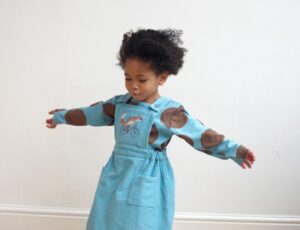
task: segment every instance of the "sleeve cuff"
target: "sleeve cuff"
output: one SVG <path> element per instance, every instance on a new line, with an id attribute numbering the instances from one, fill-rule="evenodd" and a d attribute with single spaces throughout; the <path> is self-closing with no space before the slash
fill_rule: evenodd
<path id="1" fill-rule="evenodd" d="M 55 112 L 53 116 L 54 123 L 57 125 L 58 124 L 66 124 L 65 115 L 67 111 L 68 110 L 62 110 L 64 111 Z"/>

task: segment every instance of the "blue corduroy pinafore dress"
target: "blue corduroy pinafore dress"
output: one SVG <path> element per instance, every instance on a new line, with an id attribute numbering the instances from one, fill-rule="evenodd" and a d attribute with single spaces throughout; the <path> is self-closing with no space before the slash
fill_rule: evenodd
<path id="1" fill-rule="evenodd" d="M 121 101 L 116 103 L 115 118 L 115 147 L 106 165 L 103 167 L 97 188 L 94 200 L 87 223 L 87 230 L 171 230 L 174 214 L 174 180 L 173 171 L 165 151 L 154 150 L 148 143 L 149 133 L 155 117 L 160 112 L 147 107 L 131 105 Z"/>

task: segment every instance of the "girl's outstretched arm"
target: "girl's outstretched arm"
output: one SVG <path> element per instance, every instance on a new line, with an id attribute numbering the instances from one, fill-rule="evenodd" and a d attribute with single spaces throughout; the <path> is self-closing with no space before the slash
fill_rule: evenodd
<path id="1" fill-rule="evenodd" d="M 212 156 L 222 159 L 231 159 L 238 164 L 243 168 L 251 168 L 255 160 L 255 157 L 252 151 L 242 145 L 239 144 L 233 140 L 225 138 L 225 136 L 218 133 L 212 129 L 205 127 L 203 123 L 198 120 L 191 117 L 189 113 L 182 106 L 178 106 L 172 114 L 170 122 L 170 129 L 171 133 L 183 139 L 193 147 L 198 150 L 206 153 Z"/>
<path id="2" fill-rule="evenodd" d="M 76 108 L 70 109 L 58 109 L 52 110 L 48 113 L 54 116 L 46 120 L 46 126 L 49 128 L 55 128 L 59 124 L 65 124 L 77 126 L 83 126 L 87 125 L 92 126 L 106 126 L 113 125 L 114 121 L 115 103 L 118 96 L 116 96 L 104 102 L 100 101 L 89 106 L 85 107 Z"/>

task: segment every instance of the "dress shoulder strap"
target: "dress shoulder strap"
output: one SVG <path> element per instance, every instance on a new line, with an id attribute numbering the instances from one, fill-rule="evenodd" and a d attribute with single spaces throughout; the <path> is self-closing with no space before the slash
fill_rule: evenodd
<path id="1" fill-rule="evenodd" d="M 127 93 L 123 95 L 119 95 L 117 99 L 116 100 L 116 104 L 119 103 L 127 103 L 128 101 L 131 97 L 129 93 Z"/>

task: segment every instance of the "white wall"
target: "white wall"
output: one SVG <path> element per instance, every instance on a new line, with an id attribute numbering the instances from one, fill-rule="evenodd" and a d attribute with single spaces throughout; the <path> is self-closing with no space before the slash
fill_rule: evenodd
<path id="1" fill-rule="evenodd" d="M 178 76 L 172 77 L 161 90 L 161 94 L 175 99 L 183 103 L 188 111 L 208 126 L 249 147 L 256 153 L 257 161 L 252 171 L 244 171 L 233 163 L 213 158 L 194 150 L 183 141 L 174 138 L 169 147 L 169 155 L 176 175 L 176 229 L 225 229 L 223 223 L 232 224 L 228 229 L 270 229 L 300 229 L 300 176 L 298 139 L 300 135 L 299 109 L 300 13 L 300 2 L 295 0 L 227 1 L 216 0 L 212 1 L 138 1 L 54 0 L 42 1 L 0 0 L 0 101 L 1 111 L 0 128 L 0 229 L 50 229 L 83 229 L 94 194 L 101 167 L 107 161 L 113 146 L 113 131 L 111 127 L 96 128 L 90 127 L 58 126 L 55 130 L 46 129 L 45 123 L 48 111 L 55 108 L 70 108 L 88 105 L 124 92 L 122 70 L 116 66 L 116 56 L 124 33 L 131 29 L 144 28 L 178 28 L 184 31 L 184 45 L 188 49 L 184 67 Z M 57 220 L 42 221 L 49 216 Z"/>

